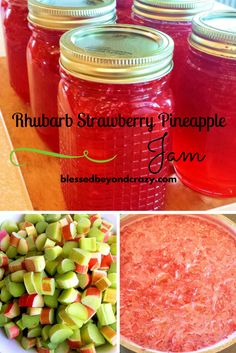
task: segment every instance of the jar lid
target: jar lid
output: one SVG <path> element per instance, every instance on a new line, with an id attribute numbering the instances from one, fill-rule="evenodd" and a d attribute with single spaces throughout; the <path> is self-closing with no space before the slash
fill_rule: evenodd
<path id="1" fill-rule="evenodd" d="M 212 8 L 214 1 L 212 0 L 134 0 L 133 12 L 143 17 L 156 20 L 173 21 L 191 21 L 194 16 L 199 13 L 205 11 L 209 10 Z"/>
<path id="2" fill-rule="evenodd" d="M 61 58 L 60 60 L 62 68 L 70 74 L 85 80 L 90 81 L 105 83 L 123 84 L 145 82 L 160 78 L 170 72 L 173 66 L 173 56 L 174 42 L 168 35 L 159 31 L 147 27 L 119 24 L 121 25 L 103 25 L 77 28 L 66 33 L 62 36 L 60 41 L 61 51 Z"/>
<path id="3" fill-rule="evenodd" d="M 190 45 L 196 49 L 211 55 L 222 57 L 226 57 L 232 59 L 236 59 L 236 11 L 212 11 L 214 12 L 209 12 L 198 15 L 193 19 L 192 33 L 189 39 Z"/>
<path id="4" fill-rule="evenodd" d="M 114 23 L 116 18 L 116 0 L 42 0 L 28 0 L 29 15 L 28 18 L 29 22 L 44 28 L 59 30 L 67 30 L 82 25 L 105 23 Z"/>

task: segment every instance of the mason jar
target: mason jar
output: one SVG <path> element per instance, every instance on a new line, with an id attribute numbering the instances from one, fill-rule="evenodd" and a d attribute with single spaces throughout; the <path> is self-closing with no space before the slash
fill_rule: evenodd
<path id="1" fill-rule="evenodd" d="M 133 0 L 116 0 L 117 4 L 117 22 L 125 24 L 130 23 L 131 19 L 131 14 L 132 10 Z"/>
<path id="2" fill-rule="evenodd" d="M 211 9 L 213 2 L 212 0 L 170 0 L 134 0 L 134 3 L 132 15 L 132 19 L 134 24 L 147 26 L 164 32 L 171 36 L 175 43 L 174 60 L 174 67 L 171 85 L 175 94 L 175 82 L 184 79 L 179 76 L 179 71 L 182 65 L 185 63 L 188 49 L 188 37 L 191 32 L 192 24 L 192 18 L 199 13 Z"/>
<path id="3" fill-rule="evenodd" d="M 60 79 L 59 70 L 59 41 L 62 34 L 72 28 L 100 23 L 113 23 L 116 17 L 115 10 L 115 0 L 102 0 L 98 2 L 92 2 L 89 0 L 85 0 L 78 2 L 71 0 L 67 1 L 35 0 L 29 0 L 29 21 L 32 34 L 28 45 L 27 52 L 28 68 L 30 92 L 30 98 L 33 115 L 38 117 L 44 115 L 49 118 L 53 117 L 57 117 L 57 96 L 58 84 Z M 57 152 L 58 150 L 58 128 L 50 127 L 39 127 L 37 130 L 48 145 Z"/>
<path id="4" fill-rule="evenodd" d="M 190 46 L 187 61 L 183 63 L 181 75 L 184 75 L 184 79 L 176 88 L 176 110 L 181 117 L 196 117 L 225 118 L 225 127 L 212 127 L 209 132 L 204 128 L 200 133 L 195 127 L 181 128 L 173 128 L 173 147 L 177 154 L 186 151 L 197 152 L 202 156 L 206 156 L 205 160 L 200 163 L 195 160 L 191 162 L 180 161 L 175 163 L 175 168 L 178 175 L 183 182 L 193 189 L 210 196 L 223 197 L 236 197 L 236 166 L 235 161 L 236 139 L 236 35 L 236 13 L 232 11 L 213 11 L 196 16 L 193 21 L 193 29 L 189 40 Z"/>
<path id="5" fill-rule="evenodd" d="M 67 204 L 69 209 L 98 210 L 159 210 L 165 206 L 166 183 L 155 181 L 166 177 L 168 173 L 168 164 L 165 158 L 161 159 L 160 155 L 163 149 L 168 150 L 169 144 L 169 129 L 167 125 L 163 128 L 157 115 L 163 111 L 171 112 L 173 108 L 172 92 L 169 86 L 169 75 L 172 69 L 173 41 L 169 36 L 161 32 L 141 26 L 123 25 L 105 25 L 72 30 L 61 37 L 61 78 L 58 97 L 59 115 L 63 116 L 67 113 L 73 118 L 74 124 L 71 128 L 64 127 L 60 129 L 60 153 L 65 156 L 83 156 L 83 158 L 61 159 L 62 186 Z M 153 118 L 153 129 L 149 128 L 147 122 Z M 135 117 L 137 118 L 135 127 L 132 123 Z M 154 183 L 149 182 L 151 177 L 155 179 Z M 75 182 L 70 183 L 70 178 L 74 178 Z M 144 118 L 142 125 L 140 118 Z M 85 124 L 80 119 L 85 119 Z"/>
<path id="6" fill-rule="evenodd" d="M 23 101 L 28 102 L 29 100 L 29 90 L 27 70 L 26 53 L 26 49 L 30 36 L 30 31 L 28 27 L 28 23 L 27 18 L 28 13 L 27 0 L 5 0 L 1 2 L 1 9 L 3 25 L 3 29 L 5 41 L 7 58 L 8 67 L 10 79 L 10 83 L 13 88 L 17 94 Z"/>

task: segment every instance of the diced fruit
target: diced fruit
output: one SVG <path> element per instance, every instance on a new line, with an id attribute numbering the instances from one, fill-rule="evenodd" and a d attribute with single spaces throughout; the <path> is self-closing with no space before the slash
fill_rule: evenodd
<path id="1" fill-rule="evenodd" d="M 1 225 L 1 230 L 5 230 L 8 234 L 10 234 L 14 232 L 17 232 L 19 230 L 16 222 L 9 220 L 4 221 Z"/>
<path id="2" fill-rule="evenodd" d="M 6 252 L 10 244 L 10 237 L 6 230 L 1 230 L 0 233 L 0 250 Z"/>
<path id="3" fill-rule="evenodd" d="M 100 331 L 107 341 L 113 346 L 115 346 L 117 343 L 117 335 L 115 330 L 114 330 L 109 326 L 104 326 L 102 327 L 101 327 Z"/>
<path id="4" fill-rule="evenodd" d="M 55 260 L 62 252 L 62 248 L 60 246 L 56 246 L 51 248 L 46 248 L 45 251 L 45 259 L 51 261 Z"/>
<path id="5" fill-rule="evenodd" d="M 21 342 L 21 346 L 26 350 L 28 350 L 34 347 L 35 347 L 36 343 L 36 339 L 34 338 L 30 338 L 22 337 Z"/>
<path id="6" fill-rule="evenodd" d="M 2 252 L 0 252 L 0 267 L 6 267 L 8 264 L 8 256 Z"/>
<path id="7" fill-rule="evenodd" d="M 43 278 L 42 281 L 42 294 L 45 295 L 49 295 L 53 296 L 55 291 L 55 280 L 52 278 Z"/>
<path id="8" fill-rule="evenodd" d="M 82 304 L 83 304 L 89 307 L 95 311 L 98 309 L 101 304 L 101 300 L 102 298 L 100 290 L 94 287 L 90 287 L 83 293 L 82 300 L 81 299 Z"/>
<path id="9" fill-rule="evenodd" d="M 39 308 L 43 308 L 44 304 L 43 296 L 36 294 L 29 295 L 27 294 L 23 296 L 19 299 L 19 306 L 22 307 L 28 307 Z"/>
<path id="10" fill-rule="evenodd" d="M 40 316 L 40 323 L 43 325 L 50 325 L 54 323 L 54 309 L 50 308 L 43 308 Z"/>
<path id="11" fill-rule="evenodd" d="M 23 275 L 24 284 L 28 294 L 32 294 L 36 293 L 36 290 L 34 284 L 34 272 L 28 272 Z"/>
<path id="12" fill-rule="evenodd" d="M 6 334 L 9 339 L 13 339 L 17 337 L 18 335 L 19 337 L 20 331 L 19 327 L 12 322 L 10 322 L 4 325 L 4 329 Z"/>
<path id="13" fill-rule="evenodd" d="M 62 227 L 60 223 L 58 222 L 53 223 L 49 224 L 46 230 L 46 236 L 53 241 L 57 242 L 57 243 L 61 241 L 62 237 Z"/>
<path id="14" fill-rule="evenodd" d="M 69 259 L 63 259 L 60 263 L 57 269 L 57 271 L 59 274 L 63 274 L 67 272 L 74 271 L 76 267 L 73 261 Z"/>
<path id="15" fill-rule="evenodd" d="M 12 319 L 20 315 L 20 310 L 19 306 L 17 302 L 13 302 L 13 303 L 8 304 L 7 308 L 5 310 L 4 314 L 7 318 Z"/>
<path id="16" fill-rule="evenodd" d="M 79 351 L 81 353 L 96 353 L 95 345 L 92 343 L 91 344 L 81 347 Z"/>
<path id="17" fill-rule="evenodd" d="M 71 304 L 66 307 L 66 311 L 68 314 L 68 315 L 76 317 L 80 320 L 85 321 L 88 319 L 88 312 L 86 308 L 83 304 L 79 303 L 75 303 Z"/>
<path id="18" fill-rule="evenodd" d="M 99 269 L 101 266 L 102 257 L 100 253 L 93 253 L 91 256 L 89 263 L 89 269 L 92 271 Z"/>
<path id="19" fill-rule="evenodd" d="M 73 331 L 67 326 L 62 324 L 57 324 L 51 327 L 49 334 L 51 342 L 56 344 L 58 345 L 63 342 L 69 338 L 73 335 Z"/>
<path id="20" fill-rule="evenodd" d="M 56 279 L 57 286 L 62 289 L 67 289 L 72 288 L 78 286 L 79 282 L 77 275 L 73 272 L 67 272 L 67 273 L 60 275 L 57 276 Z"/>
<path id="21" fill-rule="evenodd" d="M 117 286 L 117 273 L 109 273 L 108 276 L 108 278 L 111 283 L 110 287 L 112 288 L 116 288 Z"/>
<path id="22" fill-rule="evenodd" d="M 88 266 L 81 266 L 83 265 L 76 264 L 75 272 L 81 274 L 86 274 L 88 271 Z"/>
<path id="23" fill-rule="evenodd" d="M 116 294 L 116 289 L 110 288 L 109 288 L 105 290 L 103 298 L 103 302 L 114 304 L 116 304 L 117 299 Z"/>
<path id="24" fill-rule="evenodd" d="M 42 272 L 45 268 L 46 264 L 44 256 L 34 256 L 32 257 L 26 258 L 24 262 L 25 269 L 29 272 Z"/>
<path id="25" fill-rule="evenodd" d="M 99 321 L 102 326 L 106 326 L 114 323 L 115 321 L 116 323 L 116 319 L 112 309 L 112 305 L 107 303 L 105 304 L 101 304 L 97 311 L 97 316 Z"/>
<path id="26" fill-rule="evenodd" d="M 75 249 L 72 249 L 70 255 L 69 253 L 69 258 L 75 262 L 76 263 L 81 265 L 88 266 L 91 256 L 90 252 L 87 251 L 82 249 L 77 248 L 73 248 Z"/>
<path id="27" fill-rule="evenodd" d="M 71 223 L 66 226 L 62 228 L 62 232 L 63 238 L 66 242 L 67 241 L 75 239 L 75 238 L 77 234 L 76 224 L 75 223 Z"/>
<path id="28" fill-rule="evenodd" d="M 95 285 L 100 291 L 104 291 L 105 290 L 109 287 L 110 287 L 112 283 L 110 281 L 107 277 L 103 277 L 101 278 L 97 281 L 96 281 Z"/>
<path id="29" fill-rule="evenodd" d="M 84 327 L 81 328 L 81 333 L 82 341 L 86 343 L 86 344 L 93 343 L 94 343 L 95 347 L 98 346 L 105 344 L 105 340 L 103 336 L 100 332 L 96 325 L 91 323 L 89 323 L 84 326 Z"/>
<path id="30" fill-rule="evenodd" d="M 44 221 L 44 216 L 41 214 L 27 214 L 26 216 L 25 214 L 24 220 L 27 222 L 29 222 L 33 224 L 38 224 L 36 223 Z"/>
<path id="31" fill-rule="evenodd" d="M 35 347 L 36 343 L 36 339 L 34 338 L 28 338 L 23 336 L 21 340 L 21 344 L 22 348 L 26 349 L 24 350 L 29 350 L 31 348 Z"/>
<path id="32" fill-rule="evenodd" d="M 91 282 L 91 278 L 90 274 L 86 273 L 87 274 L 79 274 L 77 275 L 79 280 L 79 287 L 83 289 L 85 289 Z"/>
<path id="33" fill-rule="evenodd" d="M 81 347 L 82 345 L 82 341 L 80 331 L 80 329 L 75 329 L 77 330 L 74 330 L 73 334 L 68 340 L 68 344 L 71 349 L 76 349 Z"/>
<path id="34" fill-rule="evenodd" d="M 14 261 L 13 261 L 9 264 L 9 268 L 10 272 L 14 272 L 19 271 L 24 269 L 24 258 L 22 257 L 18 259 Z"/>
<path id="35" fill-rule="evenodd" d="M 24 314 L 22 316 L 22 324 L 24 328 L 26 328 L 30 329 L 34 328 L 38 326 L 40 322 L 40 315 L 36 315 L 32 316 Z"/>
<path id="36" fill-rule="evenodd" d="M 9 282 L 8 287 L 8 289 L 11 295 L 15 298 L 21 297 L 25 292 L 25 287 L 23 283 L 19 283 Z"/>
<path id="37" fill-rule="evenodd" d="M 63 304 L 69 304 L 73 303 L 77 300 L 79 292 L 75 289 L 73 288 L 69 288 L 71 289 L 66 289 L 62 291 L 61 295 L 59 296 L 58 301 Z"/>
<path id="38" fill-rule="evenodd" d="M 8 221 L 4 223 L 4 227 L 0 231 L 0 327 L 4 327 L 7 336 L 11 339 L 15 338 L 26 351 L 36 346 L 37 353 L 69 353 L 75 350 L 81 353 L 96 353 L 95 347 L 101 346 L 108 342 L 114 346 L 116 342 L 116 282 L 117 278 L 116 269 L 116 236 L 111 233 L 112 225 L 102 219 L 100 215 L 79 214 L 73 215 L 50 214 L 46 215 L 38 214 L 25 215 L 24 221 L 20 223 Z"/>
<path id="39" fill-rule="evenodd" d="M 79 244 L 80 248 L 86 251 L 92 252 L 96 252 L 96 238 L 94 237 L 92 238 L 82 238 L 79 240 Z"/>

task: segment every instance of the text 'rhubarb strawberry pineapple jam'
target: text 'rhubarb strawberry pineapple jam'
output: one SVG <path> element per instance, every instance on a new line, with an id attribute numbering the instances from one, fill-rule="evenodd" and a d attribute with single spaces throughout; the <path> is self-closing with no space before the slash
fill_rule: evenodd
<path id="1" fill-rule="evenodd" d="M 94 163 L 86 158 L 66 160 L 61 161 L 62 175 L 87 180 L 86 187 L 82 182 L 62 184 L 68 208 L 86 210 L 154 210 L 162 208 L 164 204 L 166 187 L 165 183 L 148 182 L 150 177 L 157 177 L 149 171 L 149 163 L 161 150 L 161 143 L 156 142 L 154 150 L 155 154 L 148 149 L 148 144 L 154 139 L 161 139 L 170 130 L 167 125 L 164 129 L 158 119 L 158 114 L 164 111 L 172 111 L 172 93 L 169 86 L 169 74 L 172 70 L 173 42 L 169 36 L 161 32 L 141 26 L 121 25 L 104 25 L 100 26 L 85 27 L 67 32 L 61 39 L 61 80 L 59 86 L 58 100 L 60 116 L 68 113 L 77 122 L 70 129 L 62 127 L 60 131 L 60 152 L 65 155 L 76 156 L 82 156 L 84 151 L 88 151 L 89 157 L 101 161 L 110 160 L 110 162 Z M 165 159 L 160 172 L 157 176 L 161 178 L 166 177 L 168 172 L 168 164 Z M 142 116 L 145 120 L 153 118 L 153 128 L 150 132 L 145 123 L 140 125 Z M 85 120 L 85 125 L 78 127 L 78 116 L 82 113 Z M 89 126 L 94 118 L 98 121 L 104 120 L 106 124 Z M 100 182 L 87 182 L 92 175 L 100 178 Z M 129 127 L 128 121 L 132 121 L 136 117 L 138 124 Z M 164 148 L 168 149 L 168 137 L 163 143 Z M 156 163 L 156 168 L 161 167 L 160 158 Z M 120 117 L 122 118 L 122 124 L 118 124 Z"/>
<path id="2" fill-rule="evenodd" d="M 199 117 L 203 116 L 213 117 L 217 116 L 225 118 L 225 128 L 214 128 L 209 131 L 197 132 L 195 128 L 176 128 L 172 129 L 174 150 L 177 154 L 183 151 L 192 151 L 207 156 L 201 164 L 195 161 L 175 162 L 175 169 L 182 182 L 197 191 L 211 196 L 222 197 L 236 197 L 236 165 L 235 161 L 236 139 L 236 43 L 236 11 L 214 11 L 197 15 L 193 20 L 193 28 L 189 41 L 190 45 L 188 53 L 188 57 L 179 70 L 184 80 L 176 82 L 175 96 L 176 100 L 176 111 L 179 116 Z"/>
<path id="3" fill-rule="evenodd" d="M 129 219 L 123 219 L 121 225 L 121 285 L 121 334 L 124 345 L 130 348 L 134 345 L 147 349 L 168 352 L 208 352 L 207 348 L 225 340 L 216 350 L 209 350 L 209 352 L 217 352 L 236 341 L 236 226 L 226 226 L 225 220 L 211 216 L 169 215 L 159 215 L 139 216 L 135 215 Z"/>
<path id="4" fill-rule="evenodd" d="M 49 118 L 58 116 L 57 99 L 58 84 L 60 79 L 59 70 L 59 55 L 60 57 L 59 43 L 60 37 L 68 30 L 86 25 L 91 25 L 105 23 L 114 23 L 116 18 L 115 0 L 29 0 L 29 21 L 32 32 L 27 51 L 30 93 L 31 106 L 34 116 L 42 116 L 43 112 Z M 38 128 L 38 131 L 48 144 L 58 153 L 58 130 L 55 128 Z"/>

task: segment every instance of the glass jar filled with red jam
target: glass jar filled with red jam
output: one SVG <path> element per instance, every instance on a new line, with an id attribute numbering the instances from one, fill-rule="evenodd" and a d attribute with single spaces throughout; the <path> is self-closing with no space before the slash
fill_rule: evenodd
<path id="1" fill-rule="evenodd" d="M 116 0 L 117 2 L 117 22 L 120 23 L 130 23 L 131 21 L 131 14 L 132 10 L 133 0 Z"/>
<path id="2" fill-rule="evenodd" d="M 1 4 L 1 10 L 2 14 L 3 26 L 6 48 L 7 58 L 10 80 L 11 85 L 20 98 L 27 102 L 29 101 L 29 91 L 27 70 L 26 55 L 26 49 L 30 36 L 30 31 L 28 27 L 28 23 L 27 18 L 28 13 L 27 0 L 3 0 Z"/>
<path id="3" fill-rule="evenodd" d="M 181 128 L 182 127 L 173 128 L 173 138 L 174 150 L 178 153 L 184 151 L 197 152 L 202 158 L 205 154 L 205 158 L 200 164 L 197 160 L 184 162 L 180 161 L 175 164 L 175 168 L 178 175 L 183 182 L 195 190 L 211 196 L 227 197 L 236 196 L 236 165 L 235 161 L 236 141 L 236 18 L 236 12 L 210 12 L 196 16 L 193 21 L 193 30 L 189 40 L 190 44 L 188 59 L 182 66 L 182 73 L 184 77 L 177 90 L 176 110 L 181 118 L 187 117 L 191 119 L 195 117 L 200 125 L 201 117 L 213 127 L 209 129 L 203 127 L 201 133 L 192 121 L 193 127 Z"/>
<path id="4" fill-rule="evenodd" d="M 187 53 L 188 46 L 187 39 L 191 31 L 191 23 L 193 16 L 203 11 L 209 10 L 213 4 L 213 0 L 134 0 L 134 3 L 132 15 L 132 19 L 134 24 L 142 25 L 157 29 L 166 33 L 172 37 L 175 43 L 174 60 L 175 70 L 174 68 L 172 76 L 173 80 L 178 79 L 177 74 L 178 76 L 179 67 L 185 62 Z"/>
<path id="5" fill-rule="evenodd" d="M 141 26 L 121 25 L 97 26 L 74 30 L 67 33 L 61 38 L 61 78 L 58 98 L 60 115 L 68 114 L 74 120 L 74 125 L 69 128 L 60 128 L 60 153 L 66 156 L 83 156 L 83 158 L 62 159 L 62 185 L 66 201 L 69 209 L 96 210 L 156 210 L 164 208 L 166 185 L 161 178 L 165 178 L 168 173 L 168 165 L 165 158 L 160 158 L 163 149 L 167 153 L 169 145 L 169 129 L 166 125 L 164 129 L 157 115 L 164 111 L 168 112 L 172 111 L 172 94 L 169 84 L 169 74 L 172 70 L 173 40 L 167 35 L 161 32 Z"/>
<path id="6" fill-rule="evenodd" d="M 103 23 L 113 23 L 116 17 L 115 0 L 107 0 L 95 1 L 87 0 L 77 1 L 73 0 L 65 1 L 58 0 L 54 1 L 50 0 L 29 0 L 29 21 L 32 32 L 27 51 L 29 81 L 31 106 L 34 116 L 44 116 L 49 118 L 58 116 L 57 101 L 57 96 L 58 84 L 60 79 L 59 70 L 59 42 L 61 35 L 68 30 L 79 26 Z M 56 151 L 58 151 L 58 128 L 50 126 L 48 127 L 38 127 L 38 131 L 47 144 Z"/>

